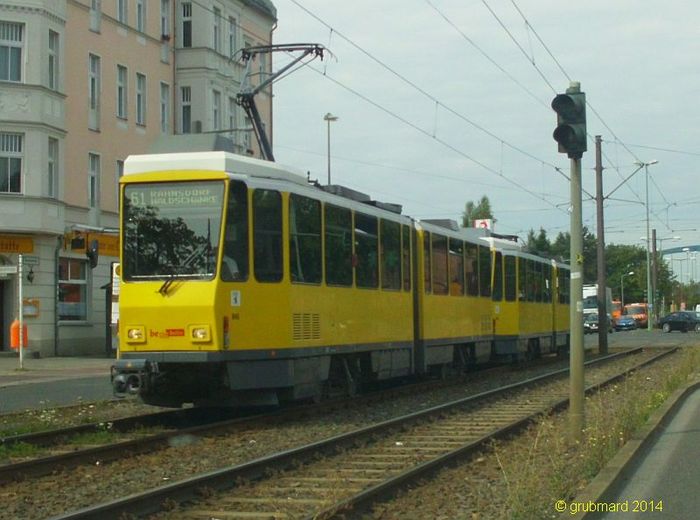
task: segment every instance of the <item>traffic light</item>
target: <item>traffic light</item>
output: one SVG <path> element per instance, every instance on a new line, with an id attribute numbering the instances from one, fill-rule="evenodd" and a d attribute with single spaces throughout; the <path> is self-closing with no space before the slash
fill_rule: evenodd
<path id="1" fill-rule="evenodd" d="M 550 105 L 557 114 L 557 127 L 552 135 L 559 145 L 559 152 L 568 154 L 569 158 L 581 158 L 583 153 L 587 150 L 587 143 L 585 99 L 585 94 L 577 87 L 570 87 L 565 94 L 560 94 L 555 97 Z"/>

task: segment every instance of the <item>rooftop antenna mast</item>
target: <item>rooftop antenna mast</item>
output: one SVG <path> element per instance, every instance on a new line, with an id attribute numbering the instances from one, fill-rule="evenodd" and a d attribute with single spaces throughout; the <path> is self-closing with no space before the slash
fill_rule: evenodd
<path id="1" fill-rule="evenodd" d="M 241 60 L 246 66 L 245 72 L 240 91 L 237 95 L 236 102 L 242 107 L 252 123 L 254 132 L 264 160 L 275 162 L 270 141 L 266 135 L 260 115 L 255 102 L 255 96 L 307 57 L 312 56 L 305 64 L 318 57 L 323 58 L 325 48 L 319 44 L 279 44 L 271 45 L 248 47 L 241 49 Z M 274 52 L 300 52 L 301 54 L 279 70 L 271 74 L 266 78 L 261 80 L 257 86 L 253 86 L 251 78 L 262 73 L 251 71 L 251 65 L 255 57 L 259 54 L 270 54 Z"/>

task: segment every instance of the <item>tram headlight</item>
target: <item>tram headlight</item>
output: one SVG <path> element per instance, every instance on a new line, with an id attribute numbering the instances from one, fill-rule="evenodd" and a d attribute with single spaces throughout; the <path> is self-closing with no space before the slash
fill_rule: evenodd
<path id="1" fill-rule="evenodd" d="M 126 330 L 127 342 L 132 343 L 141 343 L 145 342 L 145 328 L 142 326 L 129 326 Z"/>
<path id="2" fill-rule="evenodd" d="M 190 334 L 189 335 L 190 339 L 194 342 L 207 342 L 211 341 L 211 330 L 209 325 L 199 324 L 197 325 L 190 325 L 189 330 Z"/>

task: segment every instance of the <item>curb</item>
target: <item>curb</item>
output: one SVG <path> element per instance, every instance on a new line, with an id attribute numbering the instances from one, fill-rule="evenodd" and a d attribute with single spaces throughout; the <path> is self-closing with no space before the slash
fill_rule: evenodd
<path id="1" fill-rule="evenodd" d="M 601 502 L 606 493 L 628 468 L 632 467 L 637 457 L 642 457 L 647 449 L 655 442 L 676 413 L 685 402 L 686 398 L 700 388 L 700 382 L 696 380 L 675 391 L 649 418 L 644 426 L 631 437 L 587 486 L 571 500 L 578 503 Z M 594 512 L 580 512 L 574 515 L 564 512 L 558 517 L 579 520 L 598 513 Z"/>

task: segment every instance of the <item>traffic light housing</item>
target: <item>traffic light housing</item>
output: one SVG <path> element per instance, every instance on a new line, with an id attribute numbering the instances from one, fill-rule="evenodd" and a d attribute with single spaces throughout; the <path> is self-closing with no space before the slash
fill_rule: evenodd
<path id="1" fill-rule="evenodd" d="M 560 94 L 555 97 L 551 104 L 552 109 L 557 113 L 557 126 L 553 134 L 554 139 L 559 143 L 559 152 L 568 154 L 569 158 L 575 158 L 580 159 L 587 148 L 586 113 L 586 108 L 585 93 L 580 92 L 576 89 L 569 88 L 565 94 Z"/>

